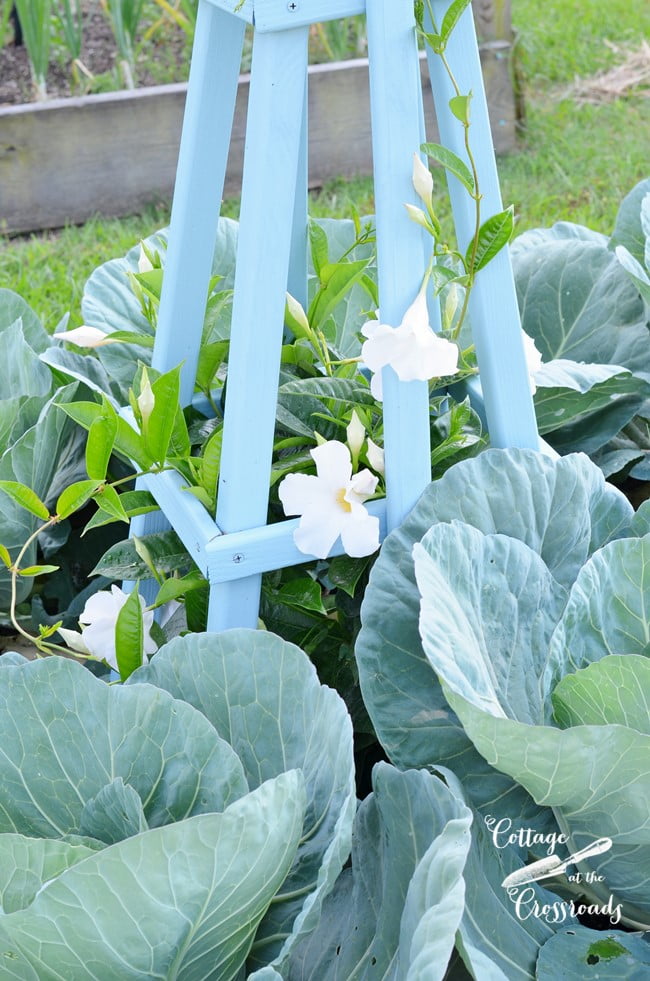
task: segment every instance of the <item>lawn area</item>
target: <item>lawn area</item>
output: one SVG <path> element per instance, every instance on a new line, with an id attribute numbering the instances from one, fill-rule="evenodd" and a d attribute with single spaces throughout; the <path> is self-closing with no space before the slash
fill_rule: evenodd
<path id="1" fill-rule="evenodd" d="M 614 101 L 582 105 L 571 90 L 577 78 L 585 79 L 623 62 L 629 49 L 638 49 L 644 38 L 650 37 L 650 5 L 622 0 L 603 5 L 599 0 L 582 0 L 580 4 L 551 0 L 542 6 L 532 0 L 512 0 L 512 18 L 517 33 L 516 58 L 525 104 L 519 151 L 499 160 L 504 203 L 514 203 L 518 231 L 563 220 L 579 222 L 606 233 L 610 232 L 621 197 L 648 174 L 648 137 L 650 118 L 648 91 L 632 90 Z M 123 220 L 94 219 L 83 226 L 37 236 L 0 241 L 0 283 L 24 296 L 51 330 L 68 310 L 73 325 L 81 322 L 79 306 L 85 280 L 97 264 L 125 253 L 134 243 L 169 221 L 167 202 Z M 363 214 L 372 211 L 372 181 L 359 179 L 350 183 L 335 180 L 312 198 L 313 215 L 349 216 L 353 205 Z M 236 215 L 237 201 L 226 202 L 225 214 Z"/>

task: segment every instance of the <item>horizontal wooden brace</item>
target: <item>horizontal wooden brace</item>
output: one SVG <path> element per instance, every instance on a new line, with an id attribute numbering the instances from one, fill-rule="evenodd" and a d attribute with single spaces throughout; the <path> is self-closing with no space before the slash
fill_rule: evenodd
<path id="1" fill-rule="evenodd" d="M 315 558 L 300 551 L 294 543 L 293 535 L 299 524 L 300 519 L 296 518 L 244 531 L 227 534 L 212 539 L 206 546 L 208 557 L 208 578 L 212 584 L 246 578 L 255 574 L 305 563 Z M 386 536 L 386 503 L 384 499 L 366 503 L 368 512 L 380 519 L 380 542 Z M 328 557 L 345 554 L 339 538 Z"/>
<path id="2" fill-rule="evenodd" d="M 366 5 L 365 0 L 246 0 L 242 3 L 238 0 L 208 0 L 212 4 L 241 18 L 254 25 L 257 31 L 278 31 L 365 13 Z"/>

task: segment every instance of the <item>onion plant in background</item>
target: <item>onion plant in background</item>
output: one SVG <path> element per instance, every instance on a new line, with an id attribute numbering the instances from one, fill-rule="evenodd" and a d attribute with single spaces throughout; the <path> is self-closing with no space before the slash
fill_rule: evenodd
<path id="1" fill-rule="evenodd" d="M 178 25 L 188 36 L 193 36 L 195 29 L 198 5 L 198 0 L 155 0 L 156 3 L 174 23 Z"/>
<path id="2" fill-rule="evenodd" d="M 13 6 L 13 0 L 0 0 L 0 47 L 4 44 L 7 36 L 10 18 Z"/>
<path id="3" fill-rule="evenodd" d="M 56 20 L 60 27 L 62 36 L 71 60 L 71 70 L 74 84 L 79 85 L 80 73 L 91 79 L 91 74 L 81 60 L 81 54 L 83 39 L 83 15 L 81 0 L 57 0 L 55 11 Z"/>
<path id="4" fill-rule="evenodd" d="M 321 23 L 315 24 L 313 28 L 314 39 L 322 49 L 328 59 L 335 61 L 342 60 L 352 57 L 363 57 L 366 52 L 365 18 L 360 15 L 352 17 L 343 18 Z"/>
<path id="5" fill-rule="evenodd" d="M 136 37 L 142 17 L 144 5 L 144 0 L 102 0 L 102 5 L 110 21 L 119 54 L 120 62 L 119 67 L 125 86 L 130 89 L 135 88 L 134 78 Z"/>
<path id="6" fill-rule="evenodd" d="M 34 88 L 35 99 L 40 102 L 47 97 L 46 80 L 49 58 L 51 31 L 51 13 L 52 7 L 51 0 L 14 0 L 23 33 L 24 42 L 28 53 Z"/>

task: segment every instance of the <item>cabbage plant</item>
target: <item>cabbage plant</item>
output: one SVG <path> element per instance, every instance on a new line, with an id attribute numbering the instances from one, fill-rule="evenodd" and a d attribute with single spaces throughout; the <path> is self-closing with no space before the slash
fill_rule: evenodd
<path id="1" fill-rule="evenodd" d="M 647 930 L 650 926 L 650 822 L 648 811 L 650 745 L 647 707 L 650 697 L 650 631 L 647 608 L 650 549 L 650 508 L 646 505 L 635 515 L 626 497 L 605 482 L 599 470 L 583 454 L 554 459 L 530 450 L 488 450 L 476 459 L 457 464 L 427 490 L 401 528 L 390 534 L 372 571 L 362 610 L 363 625 L 356 649 L 363 699 L 390 760 L 400 766 L 449 767 L 463 786 L 475 815 L 472 846 L 464 874 L 467 886 L 466 908 L 459 930 L 459 948 L 473 977 L 538 978 L 558 975 L 538 973 L 538 963 L 553 963 L 540 953 L 551 940 L 577 959 L 586 946 L 585 927 L 574 918 L 585 907 L 611 911 L 612 944 L 619 924 Z M 563 859 L 603 838 L 612 842 L 557 877 L 543 879 L 544 897 L 518 872 L 511 890 L 512 873 L 494 874 L 493 864 L 514 852 L 520 864 L 551 854 L 538 841 L 514 840 L 501 850 L 490 831 L 501 820 L 511 829 L 536 829 Z M 493 928 L 487 931 L 475 903 L 487 879 L 492 881 L 491 904 L 497 907 Z"/>
<path id="2" fill-rule="evenodd" d="M 335 692 L 321 685 L 307 657 L 298 648 L 264 632 L 232 631 L 220 636 L 194 634 L 172 642 L 123 686 L 109 686 L 76 663 L 55 657 L 29 663 L 12 654 L 0 660 L 0 781 L 3 791 L 0 813 L 1 890 L 0 943 L 4 978 L 39 978 L 239 978 L 248 959 L 248 970 L 281 965 L 296 942 L 318 920 L 321 906 L 348 855 L 355 808 L 352 727 L 343 702 Z"/>

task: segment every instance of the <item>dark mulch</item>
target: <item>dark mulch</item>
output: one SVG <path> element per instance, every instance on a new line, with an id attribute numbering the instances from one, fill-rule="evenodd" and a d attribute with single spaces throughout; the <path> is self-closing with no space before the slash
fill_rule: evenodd
<path id="1" fill-rule="evenodd" d="M 56 98 L 122 88 L 123 84 L 117 69 L 117 52 L 110 23 L 97 0 L 82 0 L 83 14 L 83 46 L 81 60 L 92 77 L 88 78 L 81 72 L 78 76 L 79 82 L 75 85 L 67 51 L 54 42 L 50 55 L 50 67 L 47 79 L 48 98 Z M 143 47 L 137 61 L 135 82 L 139 86 L 155 85 L 165 81 L 185 81 L 187 74 L 188 47 L 184 32 L 167 22 Z M 11 40 L 0 50 L 0 104 L 16 105 L 33 101 L 32 83 L 26 47 L 14 44 Z"/>

